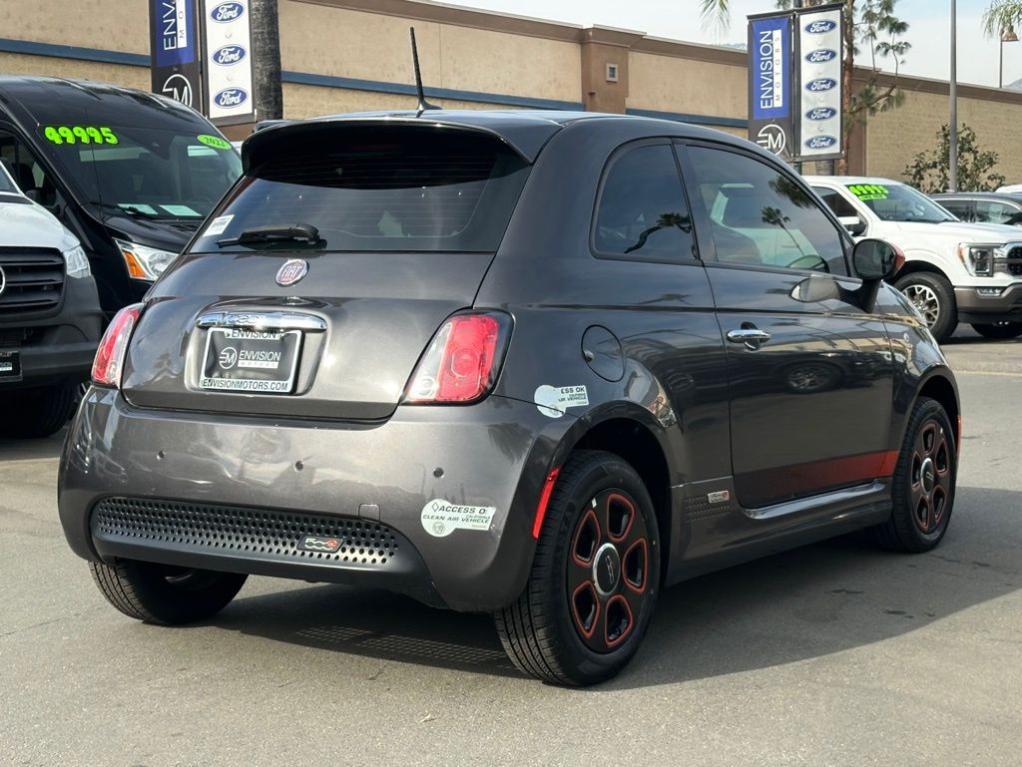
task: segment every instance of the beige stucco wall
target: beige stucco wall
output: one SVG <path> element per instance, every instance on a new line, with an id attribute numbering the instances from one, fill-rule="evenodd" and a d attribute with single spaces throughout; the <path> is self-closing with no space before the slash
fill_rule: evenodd
<path id="1" fill-rule="evenodd" d="M 632 51 L 629 58 L 630 92 L 627 102 L 628 108 L 740 118 L 744 118 L 747 111 L 746 68 L 728 65 Z"/>
<path id="2" fill-rule="evenodd" d="M 0 0 L 0 37 L 145 54 L 149 54 L 148 29 L 148 5 L 146 0 Z"/>
<path id="3" fill-rule="evenodd" d="M 904 105 L 891 111 L 873 116 L 868 125 L 867 173 L 874 175 L 902 179 L 904 169 L 918 152 L 935 149 L 937 145 L 937 133 L 941 126 L 949 121 L 949 101 L 947 95 L 907 91 Z M 975 129 L 980 149 L 996 151 L 999 156 L 998 172 L 1004 174 L 1010 182 L 1022 182 L 1022 154 L 1019 150 L 1020 126 L 1022 122 L 1022 105 L 960 97 L 958 107 L 959 121 Z"/>
<path id="4" fill-rule="evenodd" d="M 150 73 L 148 68 L 78 61 L 58 58 L 0 52 L 0 74 L 12 74 L 63 77 L 113 83 L 143 90 L 150 90 Z"/>
<path id="5" fill-rule="evenodd" d="M 423 78 L 427 86 L 518 96 L 580 102 L 580 46 L 572 43 L 415 20 L 286 0 L 280 4 L 282 67 L 287 70 L 407 84 L 413 83 L 408 26 L 415 26 Z M 329 44 L 309 44 L 329 29 Z"/>
<path id="6" fill-rule="evenodd" d="M 293 84 L 285 84 L 283 91 L 285 114 L 287 118 L 294 119 L 349 112 L 402 109 L 413 109 L 416 104 L 415 99 L 410 96 Z M 500 105 L 440 99 L 434 99 L 430 102 L 448 109 L 506 109 Z"/>
<path id="7" fill-rule="evenodd" d="M 412 83 L 407 27 L 416 26 L 425 83 L 432 87 L 569 102 L 582 102 L 582 30 L 575 39 L 572 27 L 529 22 L 423 4 L 405 5 L 414 18 L 337 7 L 323 1 L 279 0 L 284 70 L 402 84 Z M 744 119 L 747 108 L 746 70 L 736 52 L 646 38 L 639 34 L 602 29 L 596 38 L 626 56 L 627 108 Z M 148 51 L 148 6 L 146 0 L 75 0 L 73 14 L 67 12 L 68 0 L 0 0 L 0 37 L 146 55 Z M 906 101 L 903 107 L 871 118 L 866 135 L 866 173 L 899 178 L 915 153 L 935 147 L 937 130 L 947 118 L 947 96 L 933 92 L 940 84 L 905 78 Z M 976 129 L 981 147 L 1000 153 L 999 170 L 1011 181 L 1022 182 L 1022 154 L 1017 147 L 1022 103 L 1010 103 L 993 91 L 964 87 L 959 107 L 961 120 Z M 284 84 L 285 117 L 297 118 L 329 113 L 412 107 L 412 97 L 375 92 Z M 0 72 L 88 78 L 148 89 L 148 68 L 0 52 Z M 446 107 L 485 108 L 500 105 L 433 100 Z M 732 134 L 745 136 L 743 128 L 722 128 Z"/>

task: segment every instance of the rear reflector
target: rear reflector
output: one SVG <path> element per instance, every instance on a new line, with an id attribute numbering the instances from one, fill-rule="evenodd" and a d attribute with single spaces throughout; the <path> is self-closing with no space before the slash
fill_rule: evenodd
<path id="1" fill-rule="evenodd" d="M 465 404 L 477 401 L 487 394 L 495 383 L 507 341 L 510 318 L 498 313 L 467 313 L 450 317 L 439 329 L 416 369 L 406 389 L 405 402 L 411 404 Z"/>
<path id="2" fill-rule="evenodd" d="M 96 385 L 119 387 L 124 359 L 129 339 L 142 309 L 142 304 L 134 304 L 123 308 L 116 314 L 106 330 L 97 350 L 92 369 L 92 380 Z"/>
<path id="3" fill-rule="evenodd" d="M 546 514 L 547 509 L 560 469 L 555 467 L 548 475 L 544 484 L 536 510 L 532 531 L 532 535 L 534 539 L 538 540 Z"/>

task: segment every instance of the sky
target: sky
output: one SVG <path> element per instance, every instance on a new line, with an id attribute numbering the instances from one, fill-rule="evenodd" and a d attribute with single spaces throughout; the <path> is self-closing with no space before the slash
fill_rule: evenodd
<path id="1" fill-rule="evenodd" d="M 774 0 L 731 0 L 732 20 L 729 31 L 721 31 L 703 23 L 699 13 L 700 0 L 499 0 L 444 0 L 447 4 L 463 6 L 589 26 L 594 24 L 640 31 L 650 36 L 713 44 L 743 43 L 745 36 L 745 18 L 746 14 L 772 11 L 776 6 Z M 898 0 L 896 14 L 911 25 L 905 38 L 913 45 L 902 69 L 904 73 L 925 77 L 947 79 L 949 75 L 950 31 L 950 0 Z M 985 37 L 982 31 L 981 17 L 990 0 L 958 0 L 958 73 L 960 82 L 997 87 L 998 80 L 998 40 Z M 1022 79 L 1022 42 L 1004 45 L 1004 78 L 1006 84 Z"/>

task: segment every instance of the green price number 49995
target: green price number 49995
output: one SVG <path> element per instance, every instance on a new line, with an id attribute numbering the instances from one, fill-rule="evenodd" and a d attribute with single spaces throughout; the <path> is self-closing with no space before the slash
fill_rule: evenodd
<path id="1" fill-rule="evenodd" d="M 109 126 L 88 126 L 74 125 L 72 126 L 47 126 L 42 130 L 45 138 L 55 144 L 119 144 L 119 139 Z"/>

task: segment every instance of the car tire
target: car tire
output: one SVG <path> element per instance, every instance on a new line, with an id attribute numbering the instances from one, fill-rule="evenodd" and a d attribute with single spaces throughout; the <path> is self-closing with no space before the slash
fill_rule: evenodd
<path id="1" fill-rule="evenodd" d="M 879 543 L 886 549 L 914 553 L 929 551 L 938 545 L 947 531 L 954 503 L 957 467 L 957 455 L 954 430 L 943 406 L 933 399 L 920 398 L 912 412 L 892 481 L 893 510 L 889 520 L 874 529 Z"/>
<path id="2" fill-rule="evenodd" d="M 1022 323 L 1018 322 L 1001 322 L 1003 323 L 979 324 L 972 324 L 972 328 L 980 335 L 986 338 L 1000 340 L 1013 339 L 1022 334 Z"/>
<path id="3" fill-rule="evenodd" d="M 655 605 L 660 579 L 660 543 L 656 517 L 648 491 L 636 471 L 618 456 L 603 451 L 576 451 L 561 469 L 547 508 L 528 583 L 516 602 L 495 614 L 496 627 L 506 653 L 519 670 L 549 683 L 567 686 L 583 686 L 602 682 L 616 675 L 634 656 L 648 627 Z"/>
<path id="4" fill-rule="evenodd" d="M 0 434 L 11 437 L 24 438 L 41 438 L 50 436 L 60 430 L 72 417 L 80 401 L 80 390 L 78 382 L 64 382 L 50 386 L 14 392 L 9 395 L 10 399 L 4 404 L 0 418 Z"/>
<path id="5" fill-rule="evenodd" d="M 168 626 L 186 624 L 210 618 L 229 604 L 245 583 L 247 575 L 199 570 L 128 560 L 117 560 L 110 563 L 89 562 L 92 576 L 101 593 L 116 608 L 127 616 L 152 624 Z"/>
<path id="6" fill-rule="evenodd" d="M 906 295 L 920 311 L 926 320 L 930 331 L 938 343 L 943 343 L 954 331 L 958 323 L 956 302 L 953 289 L 949 281 L 941 275 L 930 272 L 914 272 L 896 281 L 895 287 Z"/>

